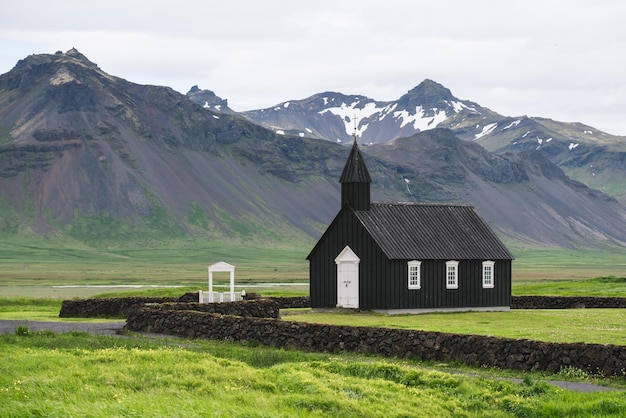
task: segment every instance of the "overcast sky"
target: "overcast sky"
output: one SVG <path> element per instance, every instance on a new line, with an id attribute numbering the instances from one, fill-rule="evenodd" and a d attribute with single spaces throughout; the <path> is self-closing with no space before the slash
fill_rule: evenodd
<path id="1" fill-rule="evenodd" d="M 212 90 L 237 111 L 261 108 L 327 91 L 364 95 L 377 100 L 395 100 L 427 78 L 443 84 L 459 99 L 471 100 L 504 115 L 546 117 L 565 122 L 579 121 L 612 134 L 626 135 L 626 2 L 619 0 L 529 0 L 522 2 L 472 0 L 425 1 L 417 0 L 351 1 L 241 0 L 202 1 L 114 0 L 95 2 L 83 0 L 3 1 L 0 17 L 0 73 L 7 73 L 19 60 L 31 54 L 63 52 L 75 47 L 106 72 L 137 83 L 165 85 L 185 94 L 193 85 Z"/>

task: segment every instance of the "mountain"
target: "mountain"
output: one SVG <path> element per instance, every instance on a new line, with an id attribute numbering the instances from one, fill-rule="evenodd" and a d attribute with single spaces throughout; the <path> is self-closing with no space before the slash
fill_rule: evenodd
<path id="1" fill-rule="evenodd" d="M 319 236 L 340 208 L 339 179 L 349 148 L 337 143 L 299 135 L 279 134 L 263 127 L 238 114 L 227 112 L 227 103 L 213 93 L 194 88 L 186 96 L 166 87 L 139 85 L 108 74 L 75 49 L 62 53 L 32 55 L 18 62 L 12 70 L 0 76 L 0 234 L 64 234 L 91 244 L 101 244 L 140 241 L 154 245 L 171 238 L 253 241 L 285 245 L 297 242 L 311 242 Z M 362 148 L 372 179 L 372 196 L 375 200 L 472 203 L 505 239 L 563 247 L 596 247 L 626 244 L 626 209 L 611 197 L 571 179 L 536 150 L 504 151 L 501 155 L 488 152 L 476 142 L 462 141 L 451 129 L 434 129 Z M 205 94 L 202 105 L 194 101 Z"/>
<path id="2" fill-rule="evenodd" d="M 448 194 L 448 200 L 472 204 L 484 218 L 504 236 L 514 240 L 531 241 L 539 245 L 551 245 L 563 247 L 584 247 L 588 242 L 624 245 L 625 208 L 614 198 L 570 178 L 558 167 L 536 150 L 530 150 L 499 155 L 487 151 L 477 143 L 461 140 L 449 129 L 438 128 L 420 133 L 408 138 L 401 138 L 367 148 L 367 153 L 383 160 L 393 159 L 404 168 L 407 186 L 413 193 L 422 189 L 425 179 L 438 185 Z M 416 158 L 417 154 L 429 158 Z"/>
<path id="3" fill-rule="evenodd" d="M 343 158 L 338 147 L 333 150 L 314 140 L 289 141 L 236 115 L 218 114 L 195 104 L 185 96 L 165 87 L 138 85 L 107 74 L 73 48 L 66 53 L 32 55 L 21 61 L 8 73 L 0 76 L 0 185 L 1 229 L 10 232 L 30 230 L 43 234 L 59 231 L 94 241 L 139 236 L 182 236 L 193 233 L 217 237 L 248 237 L 309 236 L 317 232 L 320 223 L 325 222 L 334 210 L 325 206 L 338 187 L 335 179 L 327 180 L 319 174 L 328 171 L 339 176 Z M 322 161 L 297 161 L 300 154 L 323 154 L 331 157 Z M 314 182 L 304 175 L 307 171 L 315 174 Z"/>
<path id="4" fill-rule="evenodd" d="M 186 95 L 189 99 L 207 109 L 212 110 L 216 112 L 232 114 L 237 113 L 229 108 L 227 99 L 223 99 L 216 95 L 213 91 L 209 90 L 202 90 L 195 84 Z"/>
<path id="5" fill-rule="evenodd" d="M 626 205 L 626 137 L 614 136 L 580 123 L 565 123 L 537 117 L 519 117 L 517 118 L 508 118 L 490 125 L 490 132 L 476 140 L 487 149 L 498 153 L 537 150 L 562 169 L 567 175 L 588 185 L 599 189 L 615 197 Z"/>
<path id="6" fill-rule="evenodd" d="M 478 142 L 488 150 L 499 153 L 532 149 L 537 149 L 571 177 L 614 196 L 626 205 L 626 138 L 608 134 L 581 123 L 565 123 L 543 118 L 517 117 L 503 116 L 473 102 L 456 98 L 449 89 L 431 80 L 426 80 L 395 101 L 381 102 L 362 96 L 328 92 L 317 94 L 302 100 L 290 100 L 269 108 L 244 112 L 249 119 L 276 132 L 315 137 L 337 142 L 349 142 L 354 134 L 365 144 L 377 144 L 436 128 L 449 128 L 461 139 Z"/>
<path id="7" fill-rule="evenodd" d="M 486 117 L 490 120 L 503 120 L 503 117 L 475 103 L 456 99 L 449 90 L 434 81 L 426 80 L 394 102 L 386 102 L 376 101 L 367 97 L 330 92 L 321 93 L 302 100 L 291 100 L 277 105 L 271 108 L 242 112 L 246 117 L 262 126 L 289 134 L 309 136 L 340 142 L 350 141 L 355 133 L 361 142 L 367 144 L 383 143 L 396 138 L 410 136 L 418 132 L 439 127 L 450 127 L 454 125 L 466 127 L 471 125 L 482 124 Z"/>

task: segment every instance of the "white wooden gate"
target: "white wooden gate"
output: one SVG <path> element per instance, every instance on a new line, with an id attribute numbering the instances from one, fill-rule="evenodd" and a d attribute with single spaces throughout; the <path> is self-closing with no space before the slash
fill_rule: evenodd
<path id="1" fill-rule="evenodd" d="M 224 295 L 213 291 L 213 272 L 225 272 L 229 273 L 230 281 L 230 291 L 228 295 L 228 301 L 233 302 L 236 298 L 234 288 L 234 275 L 235 267 L 227 263 L 221 261 L 208 267 L 208 284 L 209 290 L 207 294 L 199 293 L 199 302 L 202 303 L 224 302 Z"/>

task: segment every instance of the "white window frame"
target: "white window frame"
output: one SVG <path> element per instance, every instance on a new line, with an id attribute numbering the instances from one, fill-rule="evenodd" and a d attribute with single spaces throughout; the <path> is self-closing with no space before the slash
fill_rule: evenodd
<path id="1" fill-rule="evenodd" d="M 421 289 L 421 261 L 413 260 L 408 262 L 408 289 Z"/>
<path id="2" fill-rule="evenodd" d="M 482 261 L 482 284 L 483 288 L 495 288 L 495 261 Z"/>
<path id="3" fill-rule="evenodd" d="M 458 289 L 458 269 L 459 261 L 450 260 L 446 262 L 445 278 L 446 284 L 446 289 Z"/>

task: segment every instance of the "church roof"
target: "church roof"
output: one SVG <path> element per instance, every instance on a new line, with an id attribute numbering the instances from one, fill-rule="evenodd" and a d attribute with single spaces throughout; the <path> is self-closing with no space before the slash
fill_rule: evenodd
<path id="1" fill-rule="evenodd" d="M 392 203 L 373 202 L 369 211 L 353 211 L 358 219 L 389 259 L 417 260 L 434 259 L 480 259 L 484 260 L 513 259 L 512 255 L 491 229 L 471 206 L 442 204 Z"/>
<path id="2" fill-rule="evenodd" d="M 364 162 L 357 143 L 355 139 L 349 156 L 344 167 L 344 169 L 340 178 L 340 183 L 371 183 L 371 178 Z"/>

